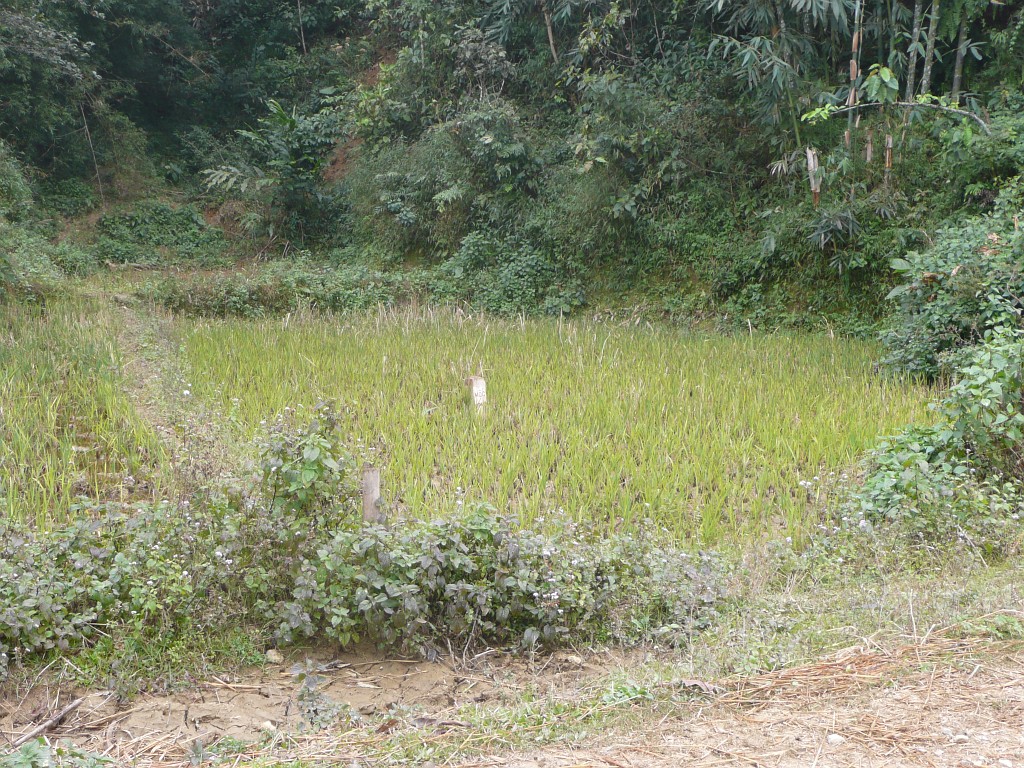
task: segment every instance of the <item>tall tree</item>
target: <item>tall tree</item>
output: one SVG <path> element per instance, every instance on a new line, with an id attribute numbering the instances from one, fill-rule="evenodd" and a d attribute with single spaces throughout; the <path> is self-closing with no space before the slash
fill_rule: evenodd
<path id="1" fill-rule="evenodd" d="M 966 55 L 969 51 L 977 59 L 981 60 L 981 54 L 977 45 L 972 42 L 969 37 L 972 23 L 985 13 L 988 6 L 988 0 L 953 0 L 954 4 L 948 12 L 946 25 L 940 32 L 943 36 L 952 40 L 955 33 L 956 45 L 956 51 L 951 92 L 951 99 L 955 102 L 959 102 L 963 83 L 963 74 Z"/>
<path id="2" fill-rule="evenodd" d="M 960 93 L 962 82 L 963 68 L 967 44 L 967 14 L 962 12 L 960 20 L 957 38 L 957 48 L 955 61 L 951 95 L 951 100 L 958 104 L 960 100 Z"/>
<path id="3" fill-rule="evenodd" d="M 843 0 L 709 0 L 707 9 L 725 19 L 727 34 L 716 36 L 711 51 L 720 48 L 758 101 L 762 113 L 770 122 L 780 123 L 789 118 L 796 146 L 801 144 L 799 92 L 814 76 L 826 77 L 840 49 L 833 42 L 848 35 L 851 4 Z"/>
<path id="4" fill-rule="evenodd" d="M 932 72 L 935 58 L 935 49 L 941 9 L 941 0 L 933 0 L 927 38 L 920 91 L 922 95 L 930 94 Z"/>
<path id="5" fill-rule="evenodd" d="M 552 58 L 556 65 L 561 61 L 556 38 L 556 26 L 570 18 L 577 6 L 595 4 L 582 0 L 489 0 L 490 11 L 489 18 L 490 33 L 503 43 L 507 43 L 516 22 L 524 16 L 531 16 L 535 19 L 539 16 L 543 24 Z"/>
<path id="6" fill-rule="evenodd" d="M 907 77 L 904 95 L 904 101 L 911 101 L 915 92 L 915 87 L 918 53 L 922 28 L 923 0 L 915 0 L 911 33 L 907 61 Z"/>

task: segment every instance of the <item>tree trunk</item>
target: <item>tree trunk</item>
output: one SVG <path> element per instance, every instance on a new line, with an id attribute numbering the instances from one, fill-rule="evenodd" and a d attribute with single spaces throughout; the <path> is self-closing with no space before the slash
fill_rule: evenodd
<path id="1" fill-rule="evenodd" d="M 879 62 L 884 62 L 891 69 L 895 68 L 895 54 L 897 50 L 899 28 L 895 18 L 894 0 L 886 0 L 886 24 L 889 30 L 888 51 L 887 53 L 880 51 Z M 882 35 L 879 33 L 879 44 L 882 45 Z"/>
<path id="2" fill-rule="evenodd" d="M 908 51 L 907 78 L 903 101 L 911 101 L 913 97 L 916 77 L 917 55 L 917 47 L 921 36 L 922 24 L 923 0 L 915 0 L 911 37 Z"/>
<path id="3" fill-rule="evenodd" d="M 779 31 L 777 43 L 777 50 L 779 55 L 796 74 L 797 68 L 790 54 L 788 35 L 788 27 L 781 8 L 778 3 L 773 0 L 772 5 Z M 799 127 L 799 120 L 792 88 L 785 88 L 790 111 L 796 145 L 799 149 L 802 143 Z"/>
<path id="4" fill-rule="evenodd" d="M 929 26 L 920 91 L 921 95 L 926 95 L 930 92 L 932 71 L 940 10 L 940 0 L 935 0 L 932 7 L 932 13 Z"/>
<path id="5" fill-rule="evenodd" d="M 876 44 L 877 48 L 876 57 L 877 62 L 881 64 L 888 64 L 887 58 L 885 54 L 885 37 L 881 24 L 883 19 L 887 22 L 891 17 L 891 13 L 886 3 L 882 0 L 877 1 L 875 11 L 875 17 L 878 21 L 879 27 L 878 33 L 876 37 Z"/>
<path id="6" fill-rule="evenodd" d="M 296 0 L 297 6 L 297 16 L 299 28 L 301 45 L 303 54 L 307 54 L 308 52 L 304 32 L 303 18 L 302 17 L 303 13 L 301 0 Z"/>
<path id="7" fill-rule="evenodd" d="M 954 104 L 959 105 L 964 61 L 966 50 L 967 17 L 965 12 L 961 10 L 961 18 L 959 28 L 957 49 L 952 88 L 951 99 Z"/>
<path id="8" fill-rule="evenodd" d="M 555 42 L 553 27 L 552 16 L 549 5 L 548 0 L 541 0 L 541 6 L 545 22 L 547 35 L 551 53 L 555 64 L 559 64 L 559 56 Z"/>

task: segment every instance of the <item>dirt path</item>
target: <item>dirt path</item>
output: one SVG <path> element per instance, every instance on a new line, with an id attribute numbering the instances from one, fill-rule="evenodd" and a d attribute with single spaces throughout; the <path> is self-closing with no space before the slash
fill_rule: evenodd
<path id="1" fill-rule="evenodd" d="M 711 703 L 684 717 L 673 718 L 635 736 L 613 738 L 600 747 L 573 751 L 551 750 L 524 757 L 515 756 L 490 763 L 507 768 L 671 768 L 677 767 L 760 766 L 767 768 L 915 768 L 1014 768 L 1024 765 L 1024 657 L 1018 656 L 968 668 L 936 667 L 890 681 L 886 686 L 852 694 L 830 694 L 826 691 L 814 698 L 784 696 L 779 700 L 744 706 Z"/>
<path id="2" fill-rule="evenodd" d="M 648 768 L 747 766 L 766 768 L 964 768 L 1024 768 L 1024 643 L 937 637 L 893 649 L 853 648 L 811 664 L 760 676 L 725 681 L 717 685 L 667 676 L 653 687 L 666 696 L 611 706 L 594 691 L 608 690 L 608 681 L 640 673 L 644 665 L 669 663 L 671 659 L 596 653 L 585 658 L 564 652 L 533 663 L 496 658 L 462 669 L 452 664 L 387 660 L 368 652 L 338 655 L 295 652 L 290 660 L 276 657 L 264 668 L 233 678 L 215 678 L 188 692 L 140 698 L 122 707 L 98 691 L 50 738 L 68 738 L 80 747 L 112 757 L 117 764 L 182 768 L 200 758 L 265 764 L 426 765 L 458 764 L 518 768 Z M 61 692 L 41 687 L 0 708 L 0 730 L 10 736 L 22 732 L 80 692 Z M 312 709 L 329 702 L 345 711 L 339 724 L 314 734 L 303 726 L 303 708 L 294 663 L 309 658 L 324 677 Z M 533 752 L 523 746 L 536 738 L 549 743 Z M 555 727 L 539 737 L 541 722 Z M 583 732 L 572 724 L 589 723 Z"/>
<path id="3" fill-rule="evenodd" d="M 189 371 L 180 349 L 181 340 L 176 332 L 174 319 L 169 313 L 152 306 L 141 309 L 133 304 L 112 302 L 118 315 L 118 345 L 122 355 L 128 395 L 138 412 L 155 430 L 171 459 L 167 465 L 173 476 L 168 490 L 185 499 L 198 488 L 238 481 L 244 472 L 245 458 L 235 436 L 229 433 L 224 415 L 217 411 L 214 404 L 203 402 L 192 395 L 193 386 Z"/>

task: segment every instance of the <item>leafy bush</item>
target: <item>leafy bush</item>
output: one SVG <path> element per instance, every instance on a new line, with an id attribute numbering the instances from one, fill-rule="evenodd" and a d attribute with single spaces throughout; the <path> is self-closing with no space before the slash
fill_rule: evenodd
<path id="1" fill-rule="evenodd" d="M 22 167 L 12 155 L 6 144 L 0 139 L 0 220 L 16 221 L 24 216 L 32 205 L 32 197 L 31 190 L 26 180 Z"/>
<path id="2" fill-rule="evenodd" d="M 0 291 L 23 299 L 39 299 L 56 290 L 62 281 L 62 276 L 51 259 L 52 247 L 48 241 L 22 226 L 0 221 Z"/>
<path id="3" fill-rule="evenodd" d="M 208 189 L 220 189 L 225 192 L 245 195 L 262 203 L 266 223 L 271 228 L 281 223 L 287 232 L 303 239 L 308 235 L 329 235 L 340 212 L 336 195 L 324 185 L 322 175 L 329 151 L 336 145 L 339 129 L 339 111 L 327 102 L 317 111 L 307 114 L 294 107 L 289 111 L 276 100 L 267 100 L 267 116 L 260 119 L 257 129 L 237 131 L 239 138 L 245 142 L 250 160 L 203 170 Z"/>
<path id="4" fill-rule="evenodd" d="M 118 263 L 133 263 L 150 264 L 171 259 L 195 259 L 216 254 L 224 247 L 224 238 L 220 231 L 207 226 L 201 215 L 194 208 L 187 206 L 177 208 L 158 202 L 142 202 L 125 213 L 103 215 L 96 226 L 100 235 L 95 249 L 100 260 Z"/>
<path id="5" fill-rule="evenodd" d="M 418 297 L 438 303 L 464 302 L 496 314 L 570 313 L 584 304 L 583 283 L 566 267 L 551 260 L 530 244 L 517 240 L 504 240 L 473 232 L 455 257 L 430 269 L 383 271 L 358 264 L 318 265 L 303 257 L 297 263 L 275 262 L 254 272 L 167 278 L 144 289 L 143 295 L 176 312 L 194 316 L 231 317 L 262 317 L 286 313 L 305 307 L 327 312 L 347 312 L 392 305 Z"/>
<path id="6" fill-rule="evenodd" d="M 353 468 L 352 458 L 342 449 L 339 437 L 339 416 L 325 403 L 316 409 L 316 417 L 305 429 L 288 431 L 280 420 L 271 430 L 271 438 L 263 447 L 262 465 L 262 492 L 272 510 L 278 514 L 297 515 L 324 514 L 346 498 L 338 492 L 344 488 Z"/>
<path id="7" fill-rule="evenodd" d="M 1024 513 L 1024 412 L 1024 335 L 1019 331 L 1000 327 L 987 333 L 985 342 L 956 354 L 956 382 L 945 397 L 932 407 L 941 419 L 933 425 L 911 428 L 881 443 L 871 454 L 871 469 L 854 499 L 859 518 L 869 524 L 890 523 L 912 533 L 915 539 L 930 544 L 959 540 L 993 555 L 1006 556 L 1020 546 L 1022 529 L 1018 522 Z"/>
<path id="8" fill-rule="evenodd" d="M 961 225 L 940 231 L 933 246 L 925 251 L 908 253 L 904 258 L 894 260 L 891 266 L 908 281 L 893 290 L 889 296 L 899 299 L 899 310 L 893 327 L 882 336 L 889 350 L 886 362 L 900 369 L 933 377 L 939 373 L 942 354 L 980 341 L 987 331 L 997 326 L 1020 327 L 1024 301 L 1024 234 L 1017 224 L 1024 211 L 1024 184 L 1018 176 L 1002 190 L 991 213 L 971 218 Z"/>
<path id="9" fill-rule="evenodd" d="M 992 113 L 990 117 L 990 133 L 978 132 L 970 121 L 954 122 L 940 134 L 944 150 L 944 175 L 956 184 L 958 192 L 969 201 L 988 208 L 998 196 L 1001 186 L 1024 169 L 1024 93 L 1018 90 L 1001 90 L 993 94 Z"/>
<path id="10" fill-rule="evenodd" d="M 572 311 L 584 303 L 584 294 L 581 282 L 564 266 L 528 243 L 517 238 L 504 239 L 480 232 L 473 232 L 465 238 L 456 255 L 440 266 L 431 284 L 434 299 L 444 302 L 462 300 L 487 311 L 502 315 L 529 314 L 542 310 L 555 314 Z"/>
<path id="11" fill-rule="evenodd" d="M 254 273 L 229 273 L 213 276 L 205 275 L 192 278 L 168 278 L 147 289 L 146 295 L 171 310 L 193 316 L 236 317 L 258 317 L 285 313 L 306 306 L 325 311 L 341 312 L 366 309 L 381 305 L 390 305 L 407 294 L 407 285 L 400 274 L 389 274 L 359 266 L 321 267 L 302 261 L 293 264 L 281 263 L 273 264 Z"/>
<path id="12" fill-rule="evenodd" d="M 653 538 L 623 535 L 600 538 L 570 526 L 549 534 L 519 528 L 486 507 L 431 522 L 399 521 L 392 528 L 360 526 L 351 458 L 340 446 L 337 415 L 321 406 L 313 423 L 299 433 L 289 433 L 287 420 L 265 448 L 257 494 L 130 509 L 89 509 L 75 524 L 45 533 L 5 523 L 0 538 L 0 680 L 11 663 L 50 649 L 66 650 L 89 644 L 118 626 L 143 636 L 169 636 L 198 627 L 257 620 L 282 642 L 319 636 L 345 645 L 367 638 L 387 646 L 427 652 L 450 641 L 464 646 L 485 642 L 519 646 L 552 645 L 582 633 L 627 639 L 649 631 L 682 631 L 703 624 L 719 593 L 716 567 L 709 557 L 692 557 Z"/>
<path id="13" fill-rule="evenodd" d="M 83 181 L 73 178 L 68 178 L 44 184 L 40 194 L 40 204 L 64 216 L 72 217 L 79 216 L 93 209 L 96 205 L 96 200 L 92 188 Z"/>
<path id="14" fill-rule="evenodd" d="M 73 242 L 63 241 L 52 246 L 50 252 L 52 261 L 65 275 L 83 276 L 93 273 L 99 266 L 94 250 L 90 248 L 85 248 Z"/>

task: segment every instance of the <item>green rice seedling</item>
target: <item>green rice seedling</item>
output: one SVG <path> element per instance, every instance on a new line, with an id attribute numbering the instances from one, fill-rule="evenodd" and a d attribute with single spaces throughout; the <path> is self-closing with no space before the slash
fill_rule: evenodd
<path id="1" fill-rule="evenodd" d="M 32 521 L 41 526 L 68 518 L 77 499 L 129 501 L 155 497 L 159 490 L 159 465 L 165 456 L 151 427 L 138 416 L 126 392 L 115 336 L 117 319 L 103 302 L 82 299 L 52 302 L 44 308 L 19 305 L 2 306 L 3 336 L 0 340 L 0 515 L 23 521 Z"/>
<path id="2" fill-rule="evenodd" d="M 295 316 L 270 322 L 226 321 L 183 324 L 183 343 L 198 394 L 223 401 L 245 437 L 251 436 L 285 407 L 331 398 L 347 406 L 353 441 L 384 468 L 384 496 L 399 514 L 430 515 L 464 502 L 487 500 L 530 521 L 560 508 L 594 525 L 615 529 L 634 527 L 648 519 L 685 537 L 713 544 L 738 537 L 803 536 L 819 518 L 833 487 L 854 469 L 859 455 L 882 435 L 922 416 L 929 392 L 921 386 L 880 377 L 872 369 L 879 349 L 867 342 L 795 334 L 746 337 L 699 336 L 672 329 L 544 320 L 501 321 L 434 311 L 381 313 L 337 321 Z M 464 380 L 471 375 L 485 375 L 489 400 L 481 413 L 470 405 Z"/>

